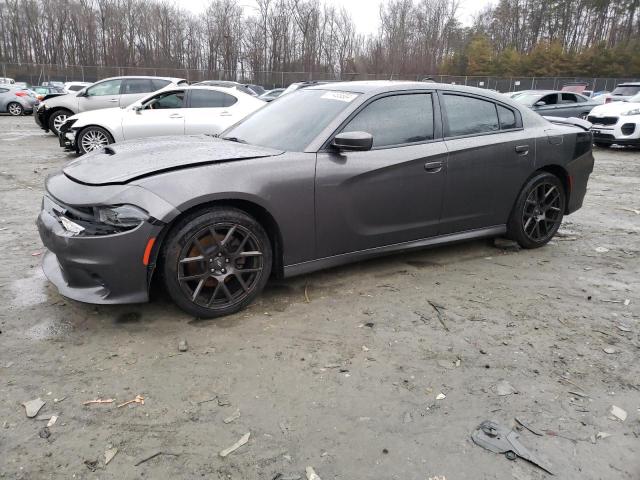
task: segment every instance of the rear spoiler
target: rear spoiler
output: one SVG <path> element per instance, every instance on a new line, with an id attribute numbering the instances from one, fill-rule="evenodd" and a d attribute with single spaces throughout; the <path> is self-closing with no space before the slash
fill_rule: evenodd
<path id="1" fill-rule="evenodd" d="M 589 131 L 592 125 L 591 123 L 585 120 L 579 118 L 573 117 L 566 118 L 562 117 L 544 116 L 545 119 L 552 123 L 559 125 L 566 125 L 575 126 L 580 128 L 586 131 Z"/>

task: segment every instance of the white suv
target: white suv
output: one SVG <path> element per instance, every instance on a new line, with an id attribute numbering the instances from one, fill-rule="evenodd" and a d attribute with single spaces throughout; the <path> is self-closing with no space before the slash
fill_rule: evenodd
<path id="1" fill-rule="evenodd" d="M 635 145 L 640 146 L 640 92 L 627 100 L 600 105 L 591 110 L 587 118 L 592 124 L 591 130 L 594 137 L 594 142 L 596 146 L 607 147 L 613 144 L 624 145 Z"/>
<path id="2" fill-rule="evenodd" d="M 146 96 L 150 93 L 172 85 L 188 85 L 185 79 L 166 77 L 131 76 L 109 78 L 99 81 L 77 93 L 73 93 L 57 96 L 43 101 L 38 108 L 35 117 L 36 123 L 46 131 L 52 131 L 57 137 L 59 129 L 69 116 L 82 112 L 113 107 L 125 107 Z"/>

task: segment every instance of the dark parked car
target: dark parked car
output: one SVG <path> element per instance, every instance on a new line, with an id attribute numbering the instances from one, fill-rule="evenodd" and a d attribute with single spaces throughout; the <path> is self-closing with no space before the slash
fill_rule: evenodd
<path id="1" fill-rule="evenodd" d="M 287 277 L 385 254 L 483 237 L 508 235 L 525 248 L 542 247 L 554 236 L 563 218 L 581 207 L 593 166 L 592 137 L 586 121 L 558 120 L 583 124 L 588 128 L 553 123 L 501 95 L 475 88 L 437 84 L 393 82 L 353 82 L 309 87 L 280 98 L 223 132 L 220 137 L 162 137 L 119 143 L 85 155 L 47 179 L 43 208 L 38 219 L 39 234 L 48 250 L 43 260 L 45 274 L 65 296 L 91 303 L 147 302 L 151 280 L 160 279 L 175 302 L 187 312 L 203 318 L 233 313 L 245 307 L 260 293 L 270 276 Z"/>
<path id="2" fill-rule="evenodd" d="M 591 110 L 595 107 L 601 104 L 601 102 L 595 101 L 578 93 L 563 91 L 528 91 L 519 95 L 513 96 L 513 100 L 532 109 L 541 115 L 545 116 L 586 118 Z"/>

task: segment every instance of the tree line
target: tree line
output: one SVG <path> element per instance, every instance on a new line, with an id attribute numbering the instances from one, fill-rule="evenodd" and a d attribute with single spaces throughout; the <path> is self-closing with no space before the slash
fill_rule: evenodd
<path id="1" fill-rule="evenodd" d="M 640 39 L 639 0 L 500 0 L 477 13 L 471 26 L 460 23 L 459 0 L 389 0 L 380 6 L 378 32 L 368 35 L 360 34 L 347 10 L 319 0 L 255 0 L 255 7 L 246 7 L 247 0 L 211 0 L 201 14 L 194 14 L 167 0 L 0 0 L 0 62 L 52 64 L 62 67 L 72 65 L 198 69 L 213 72 L 224 71 L 227 78 L 247 77 L 256 72 L 312 72 L 317 75 L 349 78 L 349 74 L 377 74 L 409 77 L 423 74 L 551 76 L 579 75 L 598 76 L 640 76 Z"/>

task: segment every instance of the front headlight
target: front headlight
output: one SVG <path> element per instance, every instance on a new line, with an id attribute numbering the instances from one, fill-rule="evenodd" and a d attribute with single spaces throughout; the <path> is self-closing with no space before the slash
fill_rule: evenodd
<path id="1" fill-rule="evenodd" d="M 637 108 L 621 113 L 622 116 L 629 116 L 636 115 L 640 115 L 640 108 Z"/>
<path id="2" fill-rule="evenodd" d="M 98 219 L 101 223 L 115 227 L 119 230 L 126 230 L 134 228 L 149 218 L 148 214 L 143 210 L 132 205 L 118 205 L 120 206 L 96 207 L 96 211 Z"/>

